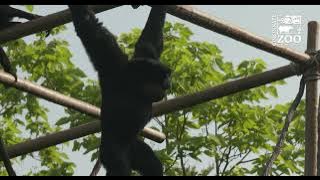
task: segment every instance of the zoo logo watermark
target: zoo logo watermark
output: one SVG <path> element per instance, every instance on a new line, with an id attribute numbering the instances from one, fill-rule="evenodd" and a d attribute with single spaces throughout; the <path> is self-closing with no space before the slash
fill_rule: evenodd
<path id="1" fill-rule="evenodd" d="M 302 38 L 301 34 L 302 30 L 302 16 L 300 15 L 276 15 L 272 16 L 272 40 L 273 44 L 276 44 L 287 45 L 291 43 L 297 44 L 301 42 Z"/>

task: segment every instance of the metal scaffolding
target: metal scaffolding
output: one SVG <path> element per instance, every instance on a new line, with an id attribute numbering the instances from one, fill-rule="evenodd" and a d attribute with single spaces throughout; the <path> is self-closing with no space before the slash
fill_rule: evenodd
<path id="1" fill-rule="evenodd" d="M 239 92 L 264 85 L 269 83 L 290 77 L 298 74 L 296 66 L 303 65 L 307 62 L 312 60 L 312 53 L 318 50 L 319 32 L 319 26 L 317 22 L 310 22 L 308 26 L 308 45 L 306 53 L 301 53 L 296 51 L 279 45 L 275 45 L 271 42 L 251 33 L 232 25 L 226 23 L 222 20 L 207 14 L 191 6 L 175 5 L 170 5 L 168 12 L 172 15 L 207 29 L 270 53 L 284 58 L 295 63 L 241 79 L 232 81 L 191 94 L 179 97 L 166 101 L 153 104 L 153 116 L 157 116 L 176 111 Z M 319 106 L 318 78 L 320 71 L 318 66 L 307 69 L 305 75 L 308 79 L 306 85 L 306 140 L 305 175 L 317 175 L 319 167 L 317 159 L 319 159 L 318 148 L 318 125 L 320 117 L 318 116 Z M 38 85 L 28 81 L 19 79 L 18 82 L 14 82 L 14 78 L 10 75 L 4 72 L 0 72 L 0 82 L 7 85 L 57 104 L 61 105 L 97 118 L 100 118 L 100 109 L 92 105 Z M 7 148 L 8 156 L 12 158 L 36 151 L 95 133 L 100 132 L 100 123 L 98 120 L 89 123 L 21 143 Z M 0 32 L 0 44 L 59 26 L 71 22 L 71 14 L 69 10 L 65 10 L 29 22 L 20 24 L 4 30 Z M 142 135 L 157 142 L 162 142 L 165 138 L 164 134 L 149 128 L 144 128 Z M 96 5 L 90 7 L 97 13 L 119 7 L 116 5 Z"/>

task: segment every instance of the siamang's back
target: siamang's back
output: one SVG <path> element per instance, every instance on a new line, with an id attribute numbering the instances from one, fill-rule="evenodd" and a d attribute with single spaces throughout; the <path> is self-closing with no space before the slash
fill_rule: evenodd
<path id="1" fill-rule="evenodd" d="M 103 91 L 103 97 L 101 109 L 101 119 L 103 119 L 102 123 L 102 127 L 106 130 L 101 132 L 107 132 L 114 137 L 118 135 L 119 137 L 128 136 L 125 138 L 136 138 L 136 135 L 141 131 L 151 118 L 152 104 L 151 102 L 142 101 L 140 97 L 135 93 L 134 89 L 141 89 L 141 87 L 129 87 L 133 83 L 129 81 L 127 76 L 122 78 L 119 76 L 117 81 L 113 81 L 118 78 L 111 77 L 109 81 L 105 78 L 100 80 L 101 87 L 101 91 Z M 118 130 L 121 129 L 121 132 Z"/>

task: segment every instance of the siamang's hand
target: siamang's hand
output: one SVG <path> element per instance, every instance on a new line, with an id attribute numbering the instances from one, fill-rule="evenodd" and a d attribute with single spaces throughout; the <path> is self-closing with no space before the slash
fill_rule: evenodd
<path id="1" fill-rule="evenodd" d="M 131 5 L 133 9 L 137 9 L 140 5 Z"/>
<path id="2" fill-rule="evenodd" d="M 68 5 L 68 6 L 72 13 L 73 12 L 78 12 L 76 13 L 86 12 L 88 9 L 88 5 Z"/>
<path id="3" fill-rule="evenodd" d="M 33 18 L 32 16 L 32 19 L 37 19 L 43 17 L 43 16 L 35 14 L 32 14 Z"/>

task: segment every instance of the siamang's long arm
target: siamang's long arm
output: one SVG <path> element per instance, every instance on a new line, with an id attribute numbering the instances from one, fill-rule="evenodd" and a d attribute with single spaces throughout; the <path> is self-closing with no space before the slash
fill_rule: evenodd
<path id="1" fill-rule="evenodd" d="M 2 17 L 0 17 L 2 22 L 0 23 L 8 23 L 11 19 L 15 17 L 22 18 L 29 20 L 37 19 L 38 18 L 42 17 L 42 16 L 34 14 L 27 12 L 11 7 L 9 6 L 11 5 L 0 5 L 0 13 Z"/>
<path id="2" fill-rule="evenodd" d="M 38 18 L 43 17 L 35 14 L 34 14 L 23 11 L 15 8 L 9 7 L 8 14 L 9 17 L 14 17 L 23 18 L 29 20 L 37 19 Z"/>
<path id="3" fill-rule="evenodd" d="M 151 58 L 157 60 L 159 60 L 161 53 L 163 49 L 163 29 L 165 21 L 167 7 L 164 5 L 154 5 L 152 8 L 145 26 L 135 48 L 135 52 L 134 56 L 135 58 L 144 57 Z"/>
<path id="4" fill-rule="evenodd" d="M 42 17 L 42 16 L 27 12 L 14 8 L 9 5 L 0 5 L 0 30 L 5 29 L 17 24 L 19 24 L 22 22 L 13 22 L 12 19 L 16 17 L 19 18 L 23 18 L 29 20 L 29 21 L 32 20 Z M 46 32 L 46 36 L 47 38 L 50 34 L 51 30 L 47 30 Z"/>
<path id="5" fill-rule="evenodd" d="M 95 14 L 91 11 L 87 5 L 68 5 L 72 13 L 72 17 L 75 28 L 77 34 L 80 38 L 86 50 L 90 57 L 91 61 L 95 61 L 93 63 L 98 72 L 103 72 L 104 68 L 120 68 L 122 66 L 127 64 L 128 58 L 122 51 L 118 45 L 116 40 L 112 33 L 110 32 L 98 22 L 98 20 L 95 16 Z"/>
<path id="6" fill-rule="evenodd" d="M 8 57 L 5 52 L 3 48 L 0 45 L 0 63 L 3 68 L 5 72 L 9 73 L 14 76 L 16 82 L 17 80 L 17 76 L 15 72 L 14 73 L 11 67 L 11 64 Z"/>

